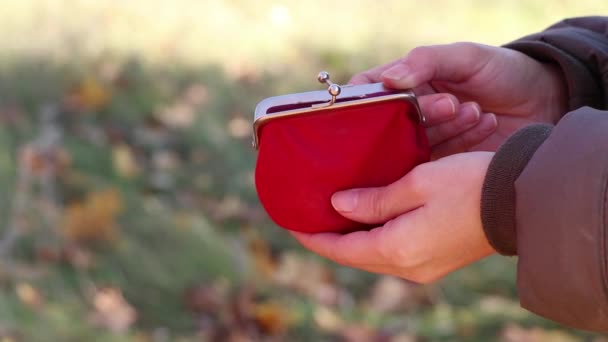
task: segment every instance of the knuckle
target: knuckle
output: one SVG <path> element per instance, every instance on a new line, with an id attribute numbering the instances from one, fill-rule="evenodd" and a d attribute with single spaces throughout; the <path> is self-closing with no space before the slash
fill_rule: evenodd
<path id="1" fill-rule="evenodd" d="M 386 213 L 387 209 L 387 202 L 384 198 L 384 193 L 379 189 L 374 189 L 367 194 L 365 202 L 368 202 L 364 205 L 370 210 L 371 214 L 375 217 L 381 217 Z"/>
<path id="2" fill-rule="evenodd" d="M 413 59 L 422 58 L 426 58 L 430 57 L 433 53 L 433 51 L 434 51 L 432 46 L 417 46 L 410 51 L 406 57 L 407 58 L 415 58 Z"/>
<path id="3" fill-rule="evenodd" d="M 391 250 L 390 257 L 394 265 L 396 265 L 399 269 L 406 270 L 411 270 L 413 267 L 412 263 L 411 254 L 412 254 L 408 248 L 403 246 L 398 247 L 400 248 L 395 248 Z"/>
<path id="4" fill-rule="evenodd" d="M 403 178 L 409 191 L 408 192 L 416 196 L 421 196 L 425 194 L 428 187 L 430 176 L 430 171 L 425 164 L 421 164 L 411 170 L 407 177 Z"/>
<path id="5" fill-rule="evenodd" d="M 459 152 L 466 152 L 469 146 L 469 139 L 466 134 L 465 136 L 464 134 L 457 137 L 456 138 L 456 142 L 457 148 Z"/>
<path id="6" fill-rule="evenodd" d="M 436 128 L 436 133 L 441 137 L 447 137 L 452 136 L 455 128 L 453 122 L 448 122 L 438 125 Z"/>
<path id="7" fill-rule="evenodd" d="M 388 221 L 381 227 L 375 229 L 378 236 L 377 239 L 380 242 L 376 244 L 376 252 L 385 263 L 389 264 L 393 264 L 397 260 L 399 260 L 395 258 L 395 247 L 400 247 L 395 245 L 394 239 L 391 238 L 391 234 L 388 234 L 395 224 L 395 219 Z"/>
<path id="8" fill-rule="evenodd" d="M 476 43 L 470 42 L 460 42 L 458 43 L 454 43 L 461 54 L 467 57 L 467 59 L 478 60 L 486 60 L 491 54 L 488 46 Z"/>
<path id="9" fill-rule="evenodd" d="M 397 248 L 393 248 L 391 255 L 393 261 L 400 269 L 407 270 L 415 270 L 417 264 L 415 252 L 407 243 L 403 243 L 402 245 Z"/>
<path id="10" fill-rule="evenodd" d="M 387 264 L 391 264 L 392 260 L 390 251 L 392 250 L 390 240 L 387 240 L 387 233 L 386 224 L 381 227 L 374 228 L 369 232 L 375 236 L 374 240 L 378 242 L 374 244 L 375 254 L 379 256 L 382 261 Z"/>
<path id="11" fill-rule="evenodd" d="M 345 266 L 350 266 L 350 265 L 349 261 L 344 258 L 341 254 L 339 254 L 337 250 L 331 249 L 327 251 L 327 253 L 326 257 L 331 260 L 340 265 Z"/>
<path id="12" fill-rule="evenodd" d="M 404 239 L 399 241 L 392 241 L 387 252 L 387 258 L 394 265 L 405 272 L 413 274 L 419 274 L 424 266 L 429 260 L 429 254 L 425 251 L 424 247 L 419 244 L 419 240 Z"/>
<path id="13" fill-rule="evenodd" d="M 349 83 L 361 82 L 362 83 L 369 83 L 371 79 L 369 76 L 369 72 L 368 71 L 364 71 L 354 75 L 350 80 Z"/>
<path id="14" fill-rule="evenodd" d="M 476 43 L 470 42 L 458 42 L 450 44 L 454 48 L 466 53 L 476 53 L 480 51 L 480 45 Z"/>
<path id="15" fill-rule="evenodd" d="M 379 244 L 379 253 L 387 262 L 405 270 L 410 269 L 416 265 L 413 263 L 416 251 L 411 244 L 408 239 L 395 239 L 393 233 L 391 238 L 384 238 L 383 243 Z M 386 222 L 383 226 L 382 232 L 387 232 L 395 229 L 398 224 L 398 220 L 394 219 Z"/>
<path id="16" fill-rule="evenodd" d="M 435 268 L 429 267 L 427 263 L 426 265 L 418 265 L 414 267 L 403 269 L 401 274 L 403 278 L 404 278 L 419 284 L 429 284 L 433 283 L 442 278 L 444 274 L 443 274 Z"/>

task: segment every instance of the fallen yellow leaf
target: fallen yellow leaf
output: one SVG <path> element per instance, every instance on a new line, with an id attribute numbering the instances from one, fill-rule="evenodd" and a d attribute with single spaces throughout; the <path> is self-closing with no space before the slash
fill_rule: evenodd
<path id="1" fill-rule="evenodd" d="M 65 210 L 63 224 L 63 232 L 70 240 L 84 242 L 105 241 L 114 240 L 117 236 L 117 230 L 116 218 L 122 209 L 122 199 L 118 190 L 114 189 L 109 189 L 90 193 L 83 202 L 69 205 Z"/>
<path id="2" fill-rule="evenodd" d="M 93 303 L 95 310 L 93 318 L 96 323 L 108 329 L 113 332 L 120 333 L 125 333 L 136 320 L 137 314 L 135 309 L 124 298 L 120 289 L 112 288 L 106 288 L 97 291 L 94 296 Z"/>
<path id="3" fill-rule="evenodd" d="M 254 318 L 263 331 L 270 335 L 275 335 L 284 333 L 290 324 L 291 320 L 291 315 L 282 305 L 275 303 L 260 303 L 255 305 L 253 312 Z"/>
<path id="4" fill-rule="evenodd" d="M 102 84 L 100 80 L 92 77 L 87 77 L 80 82 L 80 83 L 74 90 L 71 97 L 73 98 L 77 105 L 86 110 L 97 110 L 105 106 L 109 101 L 111 97 L 110 90 Z"/>
<path id="5" fill-rule="evenodd" d="M 43 298 L 39 291 L 30 284 L 28 283 L 21 282 L 16 285 L 16 292 L 19 299 L 28 307 L 35 309 L 39 308 L 43 303 Z"/>
<path id="6" fill-rule="evenodd" d="M 116 146 L 112 149 L 112 154 L 113 164 L 114 168 L 119 175 L 126 178 L 131 178 L 137 176 L 140 172 L 140 168 L 133 153 L 131 148 L 125 144 L 121 144 Z"/>

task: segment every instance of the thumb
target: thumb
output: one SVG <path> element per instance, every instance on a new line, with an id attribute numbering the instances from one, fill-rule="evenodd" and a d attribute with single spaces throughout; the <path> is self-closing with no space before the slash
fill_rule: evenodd
<path id="1" fill-rule="evenodd" d="M 487 64 L 491 57 L 491 50 L 486 46 L 480 44 L 470 43 L 453 43 L 455 44 L 427 46 L 418 47 L 414 49 L 398 63 L 382 73 L 381 77 L 385 84 L 390 87 L 400 89 L 414 88 L 431 81 L 443 81 L 460 82 L 465 81 L 479 71 Z"/>
<path id="2" fill-rule="evenodd" d="M 385 187 L 355 189 L 336 192 L 331 199 L 334 209 L 347 218 L 358 222 L 370 224 L 379 224 L 384 223 L 404 213 L 415 209 L 423 205 L 423 198 L 421 194 L 415 192 L 405 177 L 394 183 Z"/>

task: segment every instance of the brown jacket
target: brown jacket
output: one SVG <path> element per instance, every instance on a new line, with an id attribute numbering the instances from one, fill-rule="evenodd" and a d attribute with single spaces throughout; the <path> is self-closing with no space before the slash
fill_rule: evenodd
<path id="1" fill-rule="evenodd" d="M 522 306 L 538 314 L 566 325 L 581 329 L 608 332 L 608 17 L 585 17 L 565 20 L 540 33 L 526 37 L 505 46 L 543 62 L 554 63 L 561 67 L 568 86 L 570 111 L 555 125 L 531 125 L 517 132 L 501 146 L 490 165 L 484 185 L 482 200 L 482 220 L 488 239 L 499 252 L 506 255 L 518 255 L 518 289 Z"/>

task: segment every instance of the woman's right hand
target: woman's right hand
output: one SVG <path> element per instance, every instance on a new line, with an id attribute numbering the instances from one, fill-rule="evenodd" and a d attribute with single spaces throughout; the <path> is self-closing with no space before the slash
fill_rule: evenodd
<path id="1" fill-rule="evenodd" d="M 556 123 L 567 110 L 567 91 L 565 81 L 558 67 L 550 64 L 543 64 L 519 52 L 510 49 L 471 43 L 456 43 L 447 45 L 423 46 L 414 49 L 404 57 L 386 65 L 377 67 L 354 76 L 349 83 L 356 84 L 383 82 L 389 87 L 400 89 L 413 88 L 421 98 L 436 93 L 449 93 L 455 95 L 460 102 L 472 101 L 480 105 L 482 112 L 496 114 L 497 127 L 490 135 L 479 131 L 488 129 L 487 114 L 482 115 L 479 124 L 463 133 L 455 136 L 446 135 L 443 142 L 440 135 L 434 139 L 440 142 L 433 147 L 434 158 L 461 152 L 481 150 L 494 151 L 512 134 L 520 128 L 532 123 Z M 479 136 L 486 136 L 480 143 Z"/>

